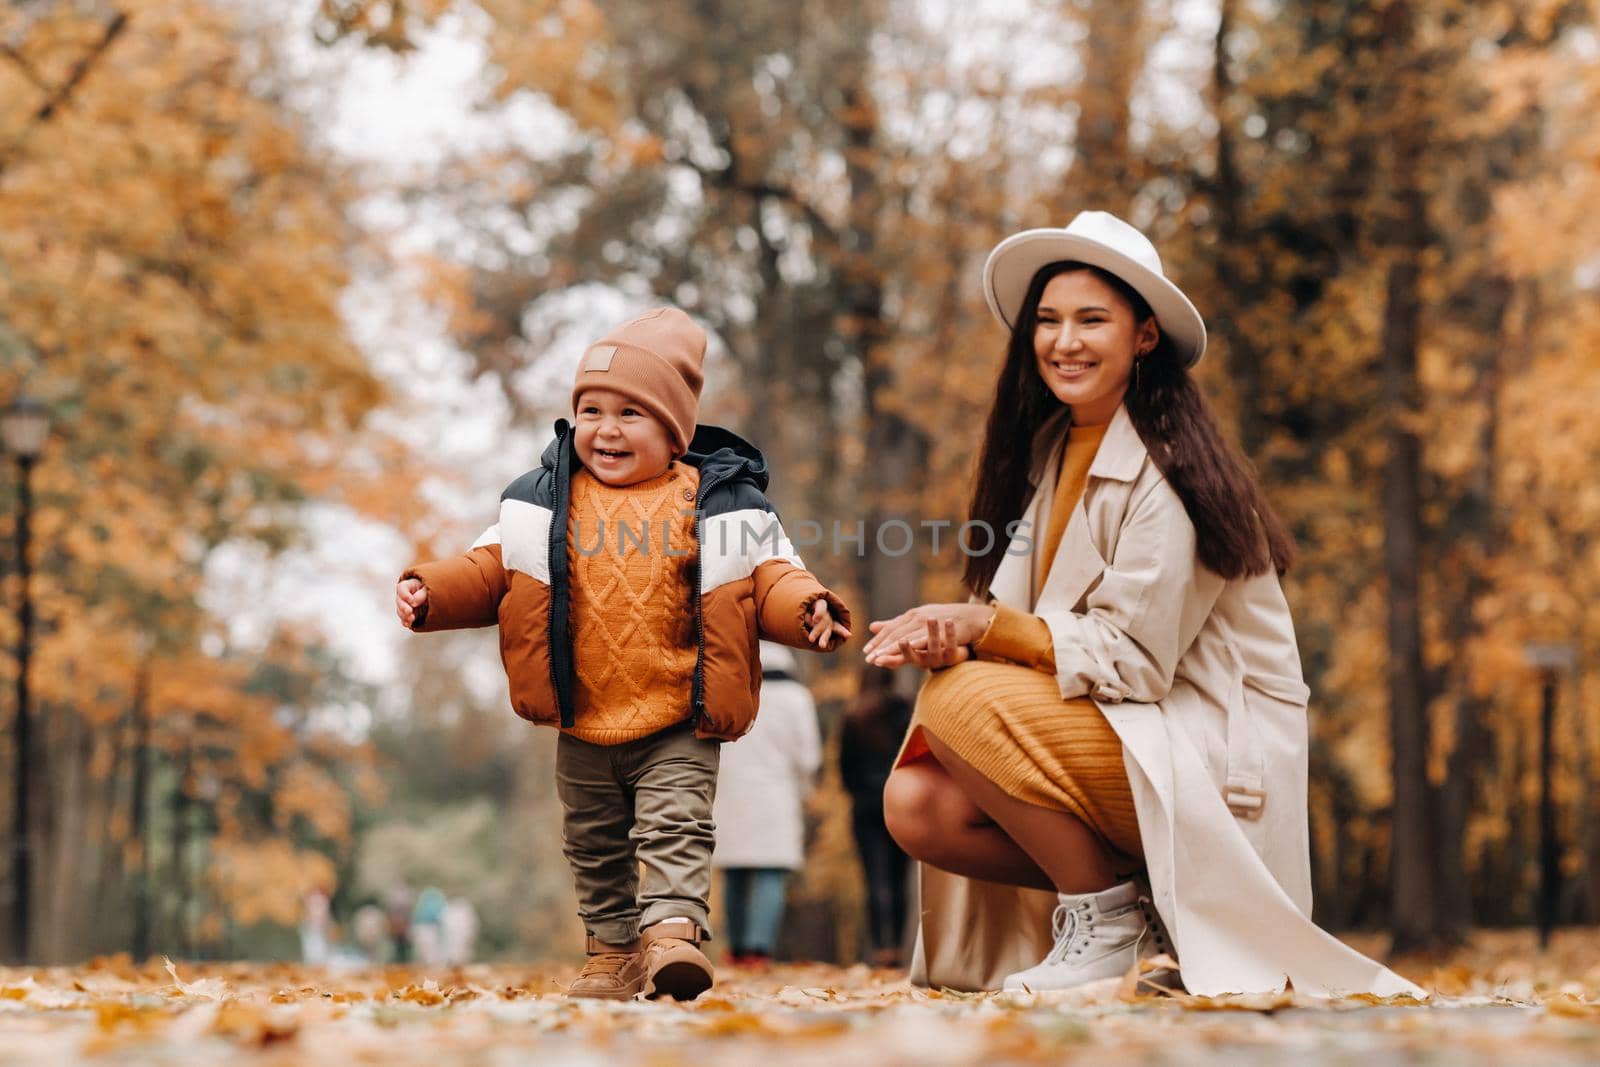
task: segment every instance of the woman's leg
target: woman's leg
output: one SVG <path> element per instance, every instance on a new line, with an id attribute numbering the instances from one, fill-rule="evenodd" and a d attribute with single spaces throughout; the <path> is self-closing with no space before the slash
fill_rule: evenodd
<path id="1" fill-rule="evenodd" d="M 1015 840 L 970 799 L 966 791 L 938 761 L 923 759 L 897 767 L 891 774 L 884 792 L 885 823 L 894 839 L 913 858 L 952 873 L 984 880 L 1042 889 L 1056 889 L 1054 882 Z"/>
<path id="2" fill-rule="evenodd" d="M 730 868 L 723 871 L 724 909 L 727 925 L 726 937 L 730 954 L 743 955 L 748 949 L 748 928 L 750 872 L 747 868 Z"/>
<path id="3" fill-rule="evenodd" d="M 880 796 L 869 803 L 863 799 L 856 802 L 852 811 L 853 831 L 864 876 L 870 944 L 875 953 L 898 947 L 903 934 L 904 909 L 896 910 L 897 891 L 903 899 L 903 889 L 896 890 L 895 879 L 904 880 L 904 855 L 886 830 Z"/>
<path id="4" fill-rule="evenodd" d="M 1068 894 L 1092 893 L 1107 889 L 1119 883 L 1110 853 L 1097 834 L 1073 814 L 1033 805 L 1010 796 L 958 756 L 930 731 L 923 731 L 935 758 L 969 801 L 992 820 L 1014 848 L 1022 852 L 1048 879 L 1046 887 Z"/>
<path id="5" fill-rule="evenodd" d="M 888 864 L 889 910 L 888 928 L 891 938 L 888 943 L 893 949 L 893 957 L 897 962 L 906 941 L 911 896 L 910 887 L 910 861 L 904 851 L 890 838 L 885 829 L 883 833 L 884 847 Z"/>

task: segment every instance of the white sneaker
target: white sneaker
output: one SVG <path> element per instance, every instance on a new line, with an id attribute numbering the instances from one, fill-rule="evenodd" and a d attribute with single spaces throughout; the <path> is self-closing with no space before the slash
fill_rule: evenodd
<path id="1" fill-rule="evenodd" d="M 1121 976 L 1137 961 L 1142 943 L 1155 941 L 1155 933 L 1140 902 L 1137 886 L 1131 880 L 1097 893 L 1077 895 L 1061 893 L 1053 918 L 1054 945 L 1041 964 L 1005 977 L 1003 989 L 1033 992 L 1068 989 L 1099 979 Z"/>

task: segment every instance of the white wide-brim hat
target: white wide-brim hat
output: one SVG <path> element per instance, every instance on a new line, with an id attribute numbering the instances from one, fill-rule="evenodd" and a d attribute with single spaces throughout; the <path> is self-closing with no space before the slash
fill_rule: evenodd
<path id="1" fill-rule="evenodd" d="M 1206 346 L 1206 328 L 1198 311 L 1180 288 L 1166 277 L 1157 250 L 1142 232 L 1114 215 L 1101 211 L 1082 211 L 1064 228 L 1038 228 L 1017 233 L 1000 242 L 989 255 L 983 270 L 984 291 L 990 309 L 1008 329 L 1013 328 L 1033 278 L 1040 268 L 1057 261 L 1076 261 L 1104 269 L 1133 287 L 1149 304 L 1163 333 L 1170 338 L 1188 368 L 1202 357 Z"/>

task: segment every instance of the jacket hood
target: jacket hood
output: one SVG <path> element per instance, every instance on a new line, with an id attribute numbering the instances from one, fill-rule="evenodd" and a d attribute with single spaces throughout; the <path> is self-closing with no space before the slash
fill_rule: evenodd
<path id="1" fill-rule="evenodd" d="M 541 456 L 541 466 L 554 472 L 558 463 L 562 441 L 573 427 L 565 418 L 556 422 L 553 427 L 555 435 L 546 446 Z"/>
<path id="2" fill-rule="evenodd" d="M 718 426 L 699 425 L 681 461 L 699 469 L 703 477 L 714 473 L 721 482 L 737 477 L 748 481 L 763 492 L 769 484 L 769 470 L 763 454 L 753 445 L 734 432 Z M 571 424 L 563 419 L 554 424 L 555 436 L 546 447 L 540 460 L 544 468 L 555 471 L 559 459 L 561 441 L 571 432 Z"/>
<path id="3" fill-rule="evenodd" d="M 769 482 L 769 469 L 761 451 L 737 434 L 722 427 L 703 425 L 698 427 L 683 461 L 700 469 L 703 477 L 714 472 L 720 479 L 740 477 L 754 484 L 758 490 L 765 491 Z"/>

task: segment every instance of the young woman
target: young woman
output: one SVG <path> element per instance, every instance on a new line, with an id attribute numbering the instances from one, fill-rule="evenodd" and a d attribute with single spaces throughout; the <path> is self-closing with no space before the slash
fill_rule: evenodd
<path id="1" fill-rule="evenodd" d="M 921 691 L 909 736 L 884 793 L 890 832 L 923 867 L 922 978 L 933 983 L 968 988 L 1060 989 L 1124 973 L 1144 951 L 1175 951 L 1186 987 L 1195 994 L 1281 989 L 1288 978 L 1300 992 L 1418 992 L 1417 988 L 1312 925 L 1306 814 L 1307 700 L 1292 622 L 1278 579 L 1292 562 L 1292 542 L 1239 452 L 1226 441 L 1189 370 L 1205 352 L 1205 324 L 1141 232 L 1111 214 L 1084 211 L 1067 228 L 1020 232 L 997 245 L 983 270 L 988 305 L 1012 333 L 981 453 L 970 517 L 996 533 L 991 550 L 967 558 L 968 603 L 925 605 L 872 626 L 867 661 L 886 668 L 910 662 L 937 671 Z"/>

